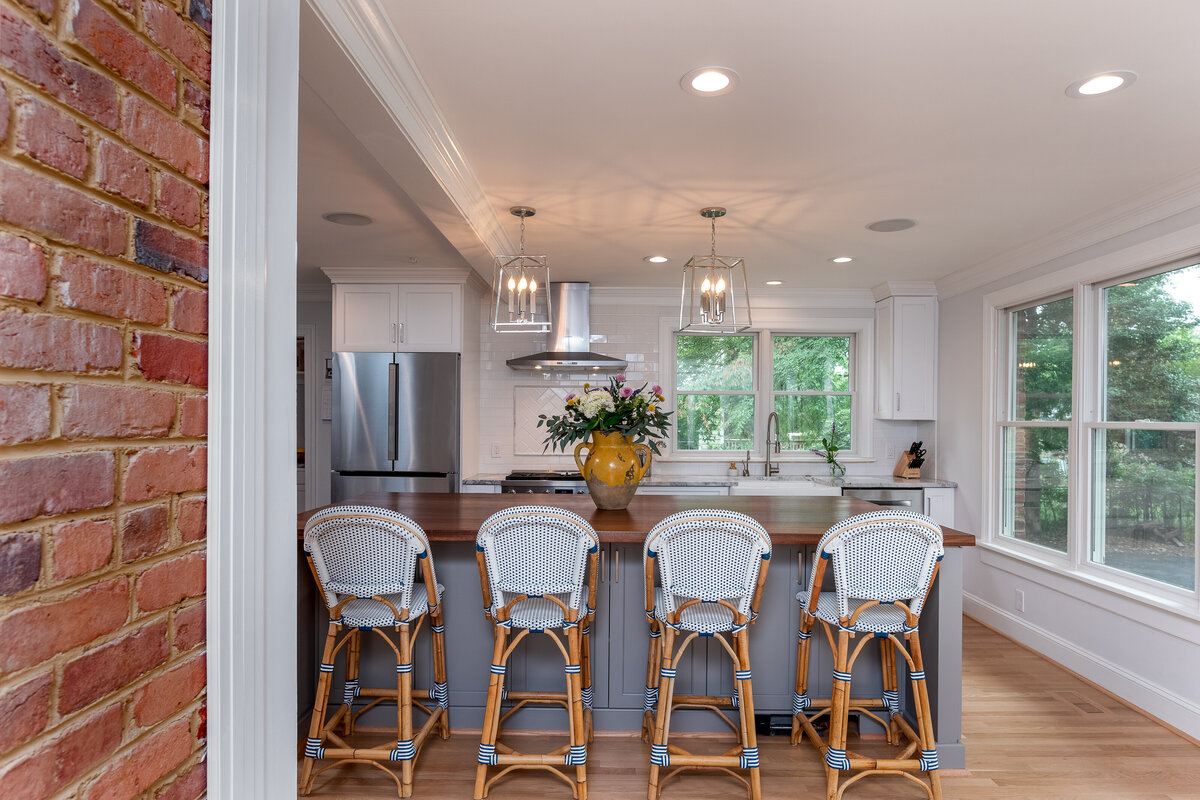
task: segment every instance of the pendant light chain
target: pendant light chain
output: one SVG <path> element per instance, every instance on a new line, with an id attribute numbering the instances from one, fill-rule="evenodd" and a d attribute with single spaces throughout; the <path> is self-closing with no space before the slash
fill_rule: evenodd
<path id="1" fill-rule="evenodd" d="M 716 255 L 715 244 L 715 239 L 716 235 L 715 232 L 716 216 L 710 217 L 711 229 L 711 245 L 710 256 L 715 260 Z"/>
<path id="2" fill-rule="evenodd" d="M 525 220 L 526 218 L 523 214 L 520 218 L 520 255 L 525 256 Z"/>

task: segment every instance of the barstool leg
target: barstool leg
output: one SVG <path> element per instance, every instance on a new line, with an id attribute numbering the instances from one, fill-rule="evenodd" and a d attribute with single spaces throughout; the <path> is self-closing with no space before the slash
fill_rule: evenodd
<path id="1" fill-rule="evenodd" d="M 878 639 L 880 649 L 882 684 L 885 704 L 889 697 L 895 698 L 897 703 L 899 702 L 898 686 L 898 677 L 894 646 L 890 639 L 886 638 Z M 897 746 L 900 741 L 900 729 L 891 706 L 887 707 L 888 724 L 887 735 L 887 740 L 890 745 Z"/>
<path id="2" fill-rule="evenodd" d="M 799 742 L 802 736 L 802 731 L 799 714 L 806 714 L 805 709 L 800 707 L 797 698 L 807 698 L 807 687 L 809 672 L 810 644 L 814 618 L 803 615 L 798 636 L 795 686 L 793 702 L 793 713 L 791 733 L 791 743 L 794 747 Z"/>
<path id="3" fill-rule="evenodd" d="M 655 732 L 655 723 L 656 705 L 651 694 L 651 689 L 657 695 L 659 682 L 658 670 L 660 666 L 662 629 L 656 618 L 650 622 L 651 631 L 649 640 L 646 679 L 645 683 L 646 691 L 641 737 L 643 741 L 650 742 Z"/>
<path id="4" fill-rule="evenodd" d="M 741 719 L 743 742 L 742 763 L 748 767 L 750 782 L 750 800 L 761 800 L 761 788 L 759 762 L 754 716 L 754 710 L 748 640 L 748 629 L 744 628 L 733 634 L 738 658 L 738 672 L 737 687 Z"/>
<path id="5" fill-rule="evenodd" d="M 480 748 L 474 790 L 474 800 L 482 800 L 486 797 L 485 790 L 489 763 L 485 763 L 484 759 L 495 752 L 495 745 L 498 738 L 500 710 L 505 668 L 504 653 L 508 635 L 508 629 L 498 624 L 494 628 L 494 645 L 488 693 L 483 722 Z M 496 664 L 502 668 L 498 673 L 495 669 Z"/>
<path id="6" fill-rule="evenodd" d="M 582 696 L 588 699 L 583 705 L 583 715 L 585 735 L 585 741 L 589 743 L 594 740 L 592 703 L 591 637 L 590 628 L 593 617 L 590 615 L 585 618 L 583 629 L 580 633 L 581 653 L 581 670 Z"/>
<path id="7" fill-rule="evenodd" d="M 674 646 L 675 630 L 669 626 L 665 626 L 665 631 L 661 648 L 660 667 L 658 683 L 659 693 L 657 710 L 654 716 L 655 732 L 652 742 L 652 753 L 647 796 L 648 800 L 658 800 L 660 790 L 659 781 L 660 764 L 655 761 L 668 758 L 667 740 L 670 720 L 674 682 L 674 670 L 671 666 Z"/>
<path id="8" fill-rule="evenodd" d="M 918 716 L 918 731 L 921 741 L 921 750 L 932 753 L 936 759 L 936 741 L 933 730 L 927 683 L 924 677 L 924 670 L 918 632 L 911 632 L 906 637 L 915 671 L 922 676 L 912 681 Z M 939 770 L 935 761 L 934 768 L 927 771 L 930 782 L 933 800 L 941 800 L 942 796 Z"/>
<path id="9" fill-rule="evenodd" d="M 445 660 L 445 643 L 444 624 L 440 602 L 435 609 L 435 613 L 431 615 L 432 645 L 434 668 L 435 692 L 438 686 L 445 687 L 447 682 Z M 443 740 L 449 739 L 450 733 L 448 695 L 444 694 L 447 690 L 442 687 L 442 691 L 447 700 L 443 706 L 441 696 L 437 701 L 442 710 L 438 725 L 438 732 Z"/>
<path id="10" fill-rule="evenodd" d="M 413 677 L 412 642 L 410 625 L 399 625 L 399 653 L 401 661 L 398 670 L 398 697 L 397 702 L 398 724 L 401 742 L 411 743 L 413 739 L 412 720 L 412 681 Z M 415 752 L 411 757 L 401 759 L 401 798 L 412 797 Z"/>
<path id="11" fill-rule="evenodd" d="M 357 687 L 359 676 L 360 654 L 361 641 L 360 632 L 356 629 L 351 629 L 348 635 L 351 639 L 347 645 L 346 676 L 346 687 Z M 344 693 L 343 702 L 349 706 L 343 725 L 343 731 L 346 736 L 353 734 L 354 723 L 352 703 L 346 701 L 352 699 L 352 688 L 348 688 Z"/>
<path id="12" fill-rule="evenodd" d="M 310 794 L 313 778 L 312 772 L 315 762 L 315 752 L 322 742 L 325 716 L 332 677 L 332 665 L 337 637 L 340 626 L 332 622 L 329 626 L 321 664 L 314 706 L 311 719 L 309 734 L 305 747 L 305 755 L 300 779 L 299 794 L 306 795 Z"/>
<path id="13" fill-rule="evenodd" d="M 581 663 L 582 649 L 580 626 L 575 626 L 567 630 L 568 648 L 570 663 L 581 667 L 579 672 L 567 672 L 566 686 L 569 712 L 569 754 L 575 754 L 580 746 L 586 748 L 587 736 L 585 728 L 582 693 L 583 668 Z M 575 764 L 576 784 L 573 796 L 576 800 L 587 800 L 586 763 Z"/>
<path id="14" fill-rule="evenodd" d="M 831 702 L 828 747 L 845 758 L 847 735 L 850 682 L 848 678 L 848 669 L 850 634 L 845 630 L 838 631 Z M 826 757 L 827 800 L 836 800 L 840 771 L 829 764 L 829 753 Z"/>

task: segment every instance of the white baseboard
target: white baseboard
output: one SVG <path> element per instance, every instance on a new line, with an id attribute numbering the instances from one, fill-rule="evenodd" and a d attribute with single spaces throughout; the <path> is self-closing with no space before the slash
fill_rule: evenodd
<path id="1" fill-rule="evenodd" d="M 970 593 L 963 593 L 963 613 L 1041 654 L 1103 688 L 1193 739 L 1200 739 L 1200 705 L 1142 677 L 1059 636 L 1035 625 Z"/>

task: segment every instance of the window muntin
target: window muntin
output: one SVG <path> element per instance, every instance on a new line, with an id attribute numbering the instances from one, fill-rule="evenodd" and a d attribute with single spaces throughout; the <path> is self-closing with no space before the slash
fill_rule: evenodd
<path id="1" fill-rule="evenodd" d="M 677 335 L 675 341 L 675 381 L 676 421 L 675 448 L 679 451 L 713 451 L 720 452 L 752 450 L 754 446 L 755 386 L 754 335 Z"/>
<path id="2" fill-rule="evenodd" d="M 820 447 L 822 438 L 836 434 L 835 441 L 839 448 L 849 449 L 852 438 L 852 384 L 854 372 L 852 368 L 853 336 L 775 335 L 772 339 L 772 407 L 778 416 L 781 450 L 804 451 Z"/>

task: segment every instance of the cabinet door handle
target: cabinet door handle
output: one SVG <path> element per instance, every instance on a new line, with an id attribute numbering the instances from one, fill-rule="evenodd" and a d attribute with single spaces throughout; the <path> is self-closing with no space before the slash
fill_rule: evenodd
<path id="1" fill-rule="evenodd" d="M 803 556 L 804 552 L 803 548 L 800 548 L 797 553 L 797 567 L 798 565 L 797 581 L 798 585 L 804 586 L 803 574 L 804 572 L 803 565 L 804 561 Z"/>
<path id="2" fill-rule="evenodd" d="M 391 338 L 392 343 L 397 343 L 397 323 L 392 323 L 392 327 Z"/>
<path id="3" fill-rule="evenodd" d="M 901 408 L 901 396 L 898 391 L 895 395 L 895 408 L 896 412 L 899 412 Z"/>
<path id="4" fill-rule="evenodd" d="M 619 583 L 620 567 L 620 550 L 614 550 L 614 583 Z"/>
<path id="5" fill-rule="evenodd" d="M 404 343 L 405 339 L 405 323 L 396 323 L 396 328 L 398 329 L 399 339 L 399 343 Z"/>
<path id="6" fill-rule="evenodd" d="M 600 566 L 600 583 L 604 583 L 605 581 L 606 551 L 601 550 L 599 556 L 600 554 L 599 568 Z"/>

